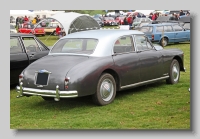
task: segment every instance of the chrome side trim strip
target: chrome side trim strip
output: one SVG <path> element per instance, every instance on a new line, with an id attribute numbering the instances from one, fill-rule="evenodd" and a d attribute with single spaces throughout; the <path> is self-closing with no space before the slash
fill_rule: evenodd
<path id="1" fill-rule="evenodd" d="M 124 86 L 121 86 L 120 89 L 129 88 L 129 87 L 133 87 L 147 83 L 149 83 L 160 80 L 169 78 L 169 76 L 165 76 L 165 77 L 158 78 L 150 80 L 137 83 Z"/>

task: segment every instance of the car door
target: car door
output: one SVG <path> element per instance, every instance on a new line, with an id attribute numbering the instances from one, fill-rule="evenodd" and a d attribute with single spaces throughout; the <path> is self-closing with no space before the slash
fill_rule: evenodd
<path id="1" fill-rule="evenodd" d="M 136 50 L 138 55 L 140 66 L 140 72 L 137 74 L 140 74 L 140 82 L 148 81 L 152 81 L 154 79 L 158 79 L 162 77 L 163 75 L 163 58 L 161 52 L 154 49 L 154 48 L 150 42 L 145 36 L 141 35 L 136 35 L 134 36 L 135 40 L 135 45 L 137 50 Z"/>
<path id="2" fill-rule="evenodd" d="M 174 42 L 175 40 L 175 32 L 173 30 L 171 25 L 165 25 L 164 28 L 164 37 L 165 35 L 168 39 L 168 42 Z"/>
<path id="3" fill-rule="evenodd" d="M 188 35 L 189 37 L 189 32 L 184 30 L 180 25 L 176 24 L 177 25 L 173 25 L 173 27 L 175 34 L 175 41 L 173 42 L 182 42 L 190 40 L 189 39 Z"/>
<path id="4" fill-rule="evenodd" d="M 118 39 L 115 43 L 113 48 L 114 56 L 113 54 L 114 66 L 115 66 L 114 68 L 118 73 L 120 77 L 120 82 L 122 87 L 136 83 L 140 81 L 140 77 L 139 72 L 140 72 L 139 68 L 140 68 L 139 58 L 133 46 L 133 39 L 131 35 L 129 36 L 123 36 Z"/>
<path id="5" fill-rule="evenodd" d="M 29 64 L 30 64 L 38 59 L 39 59 L 47 55 L 48 55 L 49 51 L 49 49 L 43 46 L 43 44 L 34 37 L 32 36 L 28 37 L 30 36 L 25 36 L 23 37 L 22 35 L 21 39 L 22 37 L 22 42 L 26 50 L 26 52 L 28 56 L 29 60 Z"/>
<path id="6" fill-rule="evenodd" d="M 18 83 L 19 76 L 22 71 L 29 65 L 29 62 L 27 54 L 25 53 L 25 49 L 24 49 L 22 44 L 21 44 L 19 39 L 21 38 L 17 37 L 12 37 L 11 35 L 10 40 L 10 84 L 13 84 Z"/>

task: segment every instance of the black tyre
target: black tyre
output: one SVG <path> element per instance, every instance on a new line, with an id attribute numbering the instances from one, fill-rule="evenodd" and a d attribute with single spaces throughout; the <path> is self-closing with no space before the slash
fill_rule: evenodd
<path id="1" fill-rule="evenodd" d="M 164 47 L 168 45 L 168 39 L 166 38 L 162 38 L 160 42 L 160 45 Z"/>
<path id="2" fill-rule="evenodd" d="M 52 97 L 43 97 L 42 95 L 42 98 L 46 101 L 53 101 L 55 99 Z"/>
<path id="3" fill-rule="evenodd" d="M 109 104 L 113 101 L 116 95 L 116 84 L 115 80 L 112 75 L 111 75 L 107 73 L 106 73 L 102 75 L 99 80 L 97 86 L 97 90 L 95 94 L 93 96 L 93 100 L 96 104 L 101 106 Z"/>
<path id="4" fill-rule="evenodd" d="M 166 81 L 168 84 L 175 84 L 179 82 L 180 74 L 180 69 L 179 62 L 175 59 L 174 59 L 171 64 L 170 66 L 169 77 Z"/>

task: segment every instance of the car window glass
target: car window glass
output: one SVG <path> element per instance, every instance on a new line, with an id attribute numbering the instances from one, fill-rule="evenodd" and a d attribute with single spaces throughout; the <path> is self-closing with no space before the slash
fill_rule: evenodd
<path id="1" fill-rule="evenodd" d="M 156 28 L 156 32 L 163 32 L 163 26 L 157 26 Z"/>
<path id="2" fill-rule="evenodd" d="M 173 30 L 172 31 L 172 26 L 164 26 L 164 32 L 172 32 Z"/>
<path id="3" fill-rule="evenodd" d="M 149 49 L 149 46 L 148 45 L 151 45 L 149 44 L 147 45 L 147 41 L 146 37 L 141 35 L 136 35 L 135 40 L 137 49 L 140 51 L 147 50 Z"/>
<path id="4" fill-rule="evenodd" d="M 92 54 L 97 45 L 98 41 L 99 40 L 93 39 L 61 39 L 63 40 L 59 40 L 52 49 L 51 52 L 52 53 L 66 53 L 83 54 Z"/>
<path id="5" fill-rule="evenodd" d="M 18 53 L 22 53 L 23 51 L 22 52 L 22 47 L 21 46 L 18 38 L 16 37 L 11 37 L 10 40 L 10 53 L 13 54 Z"/>
<path id="6" fill-rule="evenodd" d="M 37 42 L 39 46 L 42 51 L 47 51 L 47 50 L 40 42 L 36 40 L 36 42 Z"/>
<path id="7" fill-rule="evenodd" d="M 183 31 L 183 28 L 182 27 L 178 25 L 174 25 L 173 27 L 175 31 Z"/>
<path id="8" fill-rule="evenodd" d="M 145 33 L 148 32 L 152 32 L 152 27 L 148 27 L 144 26 L 139 29 L 139 30 Z"/>
<path id="9" fill-rule="evenodd" d="M 33 38 L 35 37 L 22 37 L 22 40 L 26 49 L 27 52 L 36 52 L 40 51 L 40 50 L 37 44 L 35 39 Z"/>
<path id="10" fill-rule="evenodd" d="M 132 37 L 130 36 L 124 36 L 120 38 L 115 42 L 114 47 L 114 51 L 113 49 L 114 53 L 121 53 L 134 51 L 132 40 Z"/>

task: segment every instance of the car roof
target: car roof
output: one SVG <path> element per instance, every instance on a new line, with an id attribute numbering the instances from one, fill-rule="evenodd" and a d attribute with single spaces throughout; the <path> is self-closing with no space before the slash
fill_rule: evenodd
<path id="1" fill-rule="evenodd" d="M 98 42 L 96 47 L 94 51 L 90 56 L 98 56 L 96 57 L 108 56 L 112 55 L 112 51 L 114 44 L 117 40 L 118 39 L 122 36 L 131 35 L 146 35 L 143 32 L 135 30 L 131 30 L 109 29 L 100 29 L 96 30 L 93 30 L 77 32 L 75 33 L 69 34 L 61 38 L 60 40 L 65 39 L 96 39 Z"/>
<path id="2" fill-rule="evenodd" d="M 63 37 L 63 39 L 66 38 L 94 38 L 98 39 L 103 38 L 107 38 L 111 36 L 114 38 L 115 37 L 119 37 L 125 35 L 138 34 L 142 34 L 140 35 L 144 34 L 143 32 L 135 30 L 124 30 L 120 29 L 122 30 L 118 29 L 100 29 L 96 30 L 91 30 L 78 32 L 70 34 L 67 34 L 69 35 Z"/>
<path id="3" fill-rule="evenodd" d="M 179 23 L 160 23 L 158 24 L 149 24 L 144 26 L 159 26 L 170 25 L 174 25 Z"/>

